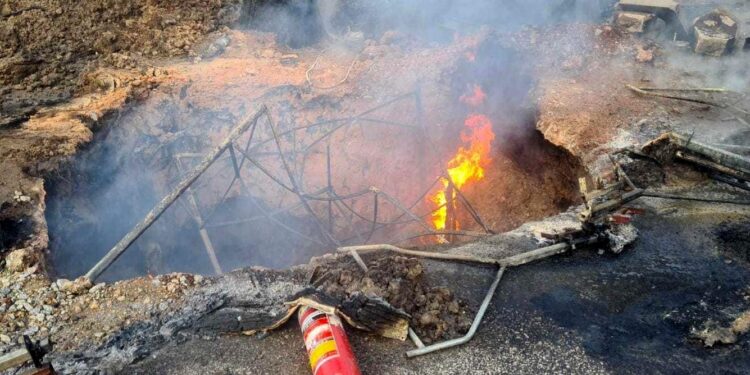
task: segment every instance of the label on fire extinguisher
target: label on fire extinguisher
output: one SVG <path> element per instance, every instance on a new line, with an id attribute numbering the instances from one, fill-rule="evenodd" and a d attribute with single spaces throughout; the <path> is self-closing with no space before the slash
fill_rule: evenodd
<path id="1" fill-rule="evenodd" d="M 300 321 L 305 341 L 305 345 L 309 356 L 310 364 L 314 374 L 317 375 L 320 367 L 328 361 L 339 357 L 339 350 L 332 329 L 332 325 L 342 326 L 340 320 L 334 315 L 329 316 L 319 311 L 304 307 L 300 315 Z"/>

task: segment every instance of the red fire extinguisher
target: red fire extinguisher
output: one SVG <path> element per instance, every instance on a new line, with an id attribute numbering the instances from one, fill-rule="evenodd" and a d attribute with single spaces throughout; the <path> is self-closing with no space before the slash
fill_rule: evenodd
<path id="1" fill-rule="evenodd" d="M 326 314 L 318 310 L 304 306 L 301 306 L 298 313 L 298 319 L 303 335 L 313 375 L 361 375 L 341 321 L 337 316 Z"/>

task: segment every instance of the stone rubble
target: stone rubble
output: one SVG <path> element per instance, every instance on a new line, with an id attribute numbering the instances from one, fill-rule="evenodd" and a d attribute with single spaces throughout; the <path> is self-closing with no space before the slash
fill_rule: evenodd
<path id="1" fill-rule="evenodd" d="M 78 347 L 83 343 L 102 342 L 114 334 L 140 321 L 152 319 L 155 315 L 168 313 L 180 307 L 184 296 L 194 287 L 206 284 L 203 277 L 184 274 L 173 274 L 116 282 L 112 284 L 102 283 L 92 285 L 83 277 L 73 281 L 62 279 L 51 282 L 43 275 L 31 273 L 6 272 L 0 280 L 0 356 L 22 343 L 23 335 L 28 335 L 33 339 L 51 338 L 58 348 L 62 350 Z"/>

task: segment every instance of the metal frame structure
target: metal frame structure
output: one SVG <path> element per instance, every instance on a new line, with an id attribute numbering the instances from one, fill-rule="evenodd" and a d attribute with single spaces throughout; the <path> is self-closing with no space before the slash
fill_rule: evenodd
<path id="1" fill-rule="evenodd" d="M 109 267 L 174 203 L 186 192 L 187 201 L 184 207 L 197 223 L 200 236 L 215 273 L 219 274 L 223 272 L 210 237 L 208 229 L 260 220 L 266 220 L 293 234 L 318 245 L 332 248 L 349 244 L 365 244 L 372 240 L 377 232 L 389 227 L 417 225 L 422 231 L 395 238 L 392 243 L 396 244 L 426 236 L 457 237 L 455 236 L 482 237 L 492 233 L 463 193 L 456 187 L 444 166 L 437 148 L 430 138 L 424 124 L 421 90 L 397 96 L 355 116 L 322 121 L 281 131 L 275 123 L 267 106 L 263 105 L 254 113 L 241 119 L 224 141 L 205 156 L 193 153 L 175 154 L 175 162 L 180 173 L 185 171 L 184 158 L 203 158 L 177 185 L 166 197 L 162 200 L 85 275 L 92 283 Z M 413 203 L 407 205 L 385 191 L 373 186 L 353 193 L 342 194 L 333 187 L 330 138 L 340 130 L 364 123 L 370 123 L 407 129 L 415 132 L 426 145 L 435 163 L 439 165 L 442 173 Z M 269 212 L 256 204 L 257 214 L 248 218 L 217 223 L 214 216 L 238 183 L 240 193 L 249 194 L 250 187 L 242 173 L 247 167 L 261 173 L 283 190 L 296 196 L 296 204 Z M 447 182 L 448 188 L 455 192 L 446 204 L 457 207 L 456 202 L 460 204 L 484 232 L 480 233 L 456 230 L 440 231 L 433 229 L 424 219 L 444 206 L 437 207 L 431 212 L 417 214 L 413 211 L 441 181 Z M 195 192 L 196 182 L 209 167 L 221 160 L 228 160 L 234 173 L 221 198 L 205 212 L 201 212 L 200 203 Z M 312 193 L 303 191 L 304 163 L 315 146 L 329 140 L 326 146 L 326 187 Z M 373 113 L 388 106 L 405 101 L 414 101 L 417 126 L 376 118 Z M 310 237 L 283 223 L 277 216 L 301 208 L 315 223 L 321 238 Z M 285 151 L 282 146 L 282 137 L 296 137 L 296 132 L 322 128 L 324 132 L 299 150 L 295 140 L 292 151 Z M 365 232 L 353 228 L 354 220 L 346 220 L 346 232 L 355 234 L 346 238 L 336 238 L 335 214 L 357 220 L 369 226 Z M 354 199 L 372 200 L 372 217 L 368 217 L 357 211 L 352 203 Z M 280 163 L 284 176 L 279 178 L 262 160 L 270 157 L 275 158 Z M 383 204 L 388 204 L 399 214 L 388 221 L 382 218 Z M 257 135 L 263 119 L 271 135 L 262 139 Z M 326 210 L 321 216 L 311 206 L 312 202 L 324 203 Z M 294 163 L 299 155 L 303 158 L 301 167 Z M 238 144 L 245 133 L 248 137 L 244 144 Z M 263 150 L 269 144 L 274 151 Z"/>

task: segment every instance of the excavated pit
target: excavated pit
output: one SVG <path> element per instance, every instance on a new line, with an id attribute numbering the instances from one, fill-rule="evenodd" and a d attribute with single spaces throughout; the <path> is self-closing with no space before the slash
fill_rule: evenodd
<path id="1" fill-rule="evenodd" d="M 165 88 L 144 103 L 123 112 L 103 127 L 94 140 L 66 166 L 46 180 L 49 235 L 53 275 L 72 279 L 83 274 L 143 217 L 213 145 L 218 143 L 242 115 L 250 111 L 247 105 L 215 107 L 194 104 L 203 98 L 192 80 L 186 85 Z M 430 90 L 425 93 L 424 124 L 431 129 L 435 123 L 445 123 L 428 132 L 444 164 L 460 145 L 463 118 L 481 109 L 491 119 L 496 136 L 485 178 L 462 190 L 490 230 L 499 232 L 564 210 L 578 201 L 576 181 L 585 172 L 574 157 L 546 141 L 535 128 L 535 111 L 531 94 L 535 80 L 519 53 L 487 42 L 478 48 L 474 57 L 444 68 L 452 77 L 441 91 Z M 418 217 L 428 218 L 434 207 L 424 194 L 440 173 L 440 164 L 431 162 L 425 139 L 413 128 L 392 126 L 399 123 L 415 124 L 420 121 L 410 95 L 385 107 L 377 101 L 354 100 L 331 93 L 323 95 L 311 93 L 307 87 L 283 86 L 269 88 L 251 103 L 266 102 L 280 134 L 279 143 L 302 189 L 308 193 L 326 188 L 327 152 L 331 152 L 332 188 L 341 196 L 374 187 L 413 209 Z M 242 176 L 248 185 L 243 193 L 237 183 L 226 189 L 235 172 L 226 153 L 197 180 L 193 188 L 198 206 L 222 270 L 226 271 L 251 265 L 280 269 L 307 262 L 311 257 L 329 252 L 333 246 L 321 233 L 321 224 L 332 232 L 341 244 L 389 242 L 425 231 L 413 221 L 367 232 L 373 225 L 366 221 L 375 214 L 382 221 L 405 216 L 383 194 L 376 213 L 371 195 L 341 203 L 352 212 L 313 198 L 308 204 L 319 219 L 315 219 L 299 205 L 298 197 L 278 185 L 278 181 L 289 183 L 271 137 L 270 122 L 261 119 L 254 137 L 261 144 L 251 147 L 274 178 L 255 170 Z M 101 278 L 107 281 L 169 272 L 214 273 L 187 192 L 156 221 Z M 487 100 L 482 108 L 469 109 L 459 101 L 475 84 L 485 88 Z M 339 128 L 324 124 L 358 113 L 371 113 L 368 123 Z M 464 210 L 455 213 L 464 231 L 482 230 Z M 435 238 L 423 238 L 403 244 L 426 245 L 435 243 Z M 446 108 L 430 108 L 434 102 L 450 103 Z M 302 156 L 297 147 L 311 150 Z M 238 143 L 250 138 L 246 133 Z"/>

